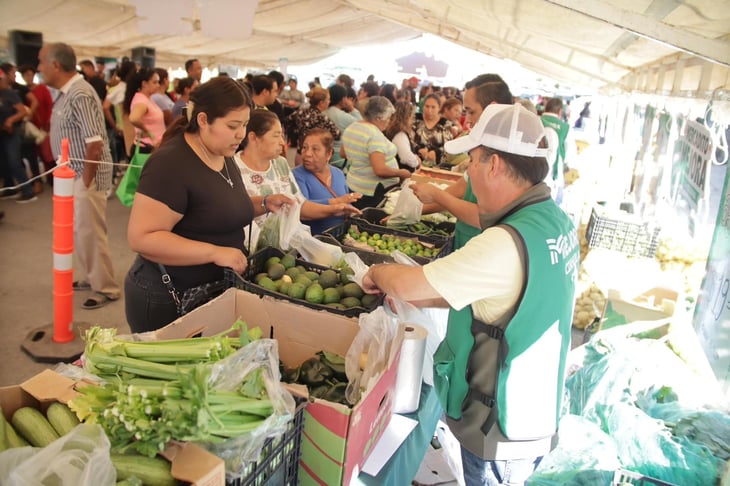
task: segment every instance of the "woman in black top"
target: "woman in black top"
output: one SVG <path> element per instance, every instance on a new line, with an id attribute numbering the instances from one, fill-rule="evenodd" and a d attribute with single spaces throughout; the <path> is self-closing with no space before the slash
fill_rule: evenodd
<path id="1" fill-rule="evenodd" d="M 254 217 L 267 211 L 276 211 L 289 200 L 281 195 L 265 198 L 249 198 L 232 157 L 244 136 L 250 113 L 251 99 L 243 87 L 231 78 L 218 77 L 202 85 L 192 93 L 184 114 L 166 132 L 161 144 L 144 166 L 129 220 L 128 239 L 131 248 L 139 254 L 128 273 L 125 282 L 125 305 L 126 317 L 133 332 L 150 331 L 164 326 L 178 317 L 176 304 L 163 281 L 158 263 L 164 265 L 176 290 L 181 294 L 187 289 L 222 279 L 225 266 L 243 274 L 247 266 L 244 244 L 244 230 Z"/>

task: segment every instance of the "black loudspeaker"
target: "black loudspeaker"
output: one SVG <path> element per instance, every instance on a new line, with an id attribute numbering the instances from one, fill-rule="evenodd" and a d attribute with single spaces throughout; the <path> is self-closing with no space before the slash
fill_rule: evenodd
<path id="1" fill-rule="evenodd" d="M 10 55 L 17 67 L 28 63 L 36 69 L 38 64 L 38 54 L 43 45 L 43 33 L 14 30 L 9 32 L 9 47 Z"/>
<path id="2" fill-rule="evenodd" d="M 141 46 L 132 49 L 131 59 L 141 67 L 155 68 L 155 48 Z"/>

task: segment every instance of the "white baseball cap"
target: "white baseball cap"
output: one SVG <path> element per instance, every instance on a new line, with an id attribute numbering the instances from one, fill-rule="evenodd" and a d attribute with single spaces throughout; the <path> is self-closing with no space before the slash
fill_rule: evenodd
<path id="1" fill-rule="evenodd" d="M 526 109 L 519 102 L 513 105 L 499 104 L 490 104 L 485 108 L 476 124 L 468 134 L 445 143 L 445 151 L 452 154 L 465 153 L 480 145 L 488 147 L 502 152 L 530 157 L 547 157 L 547 148 L 539 148 L 539 144 L 545 135 L 544 127 L 539 117 Z"/>

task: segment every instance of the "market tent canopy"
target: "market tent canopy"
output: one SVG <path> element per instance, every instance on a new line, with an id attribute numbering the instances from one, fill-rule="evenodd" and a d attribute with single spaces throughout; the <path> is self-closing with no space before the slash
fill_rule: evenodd
<path id="1" fill-rule="evenodd" d="M 283 57 L 291 64 L 307 64 L 325 58 L 345 47 L 362 46 L 411 39 L 427 32 L 494 57 L 508 59 L 559 81 L 599 89 L 702 96 L 716 89 L 730 87 L 730 0 L 375 0 L 41 0 L 0 0 L 0 32 L 19 30 L 43 32 L 45 42 L 62 41 L 74 46 L 81 56 L 123 56 L 137 46 L 155 47 L 158 63 L 181 63 L 194 56 L 209 66 L 221 64 L 268 68 L 277 66 Z"/>

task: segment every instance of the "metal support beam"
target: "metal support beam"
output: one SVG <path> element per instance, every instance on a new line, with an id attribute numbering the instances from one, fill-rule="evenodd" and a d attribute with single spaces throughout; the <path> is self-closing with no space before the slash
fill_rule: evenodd
<path id="1" fill-rule="evenodd" d="M 544 0 L 550 3 L 612 25 L 648 39 L 678 49 L 719 64 L 730 67 L 730 42 L 722 40 L 706 38 L 678 28 L 670 26 L 654 19 L 647 15 L 624 10 L 600 0 Z"/>

